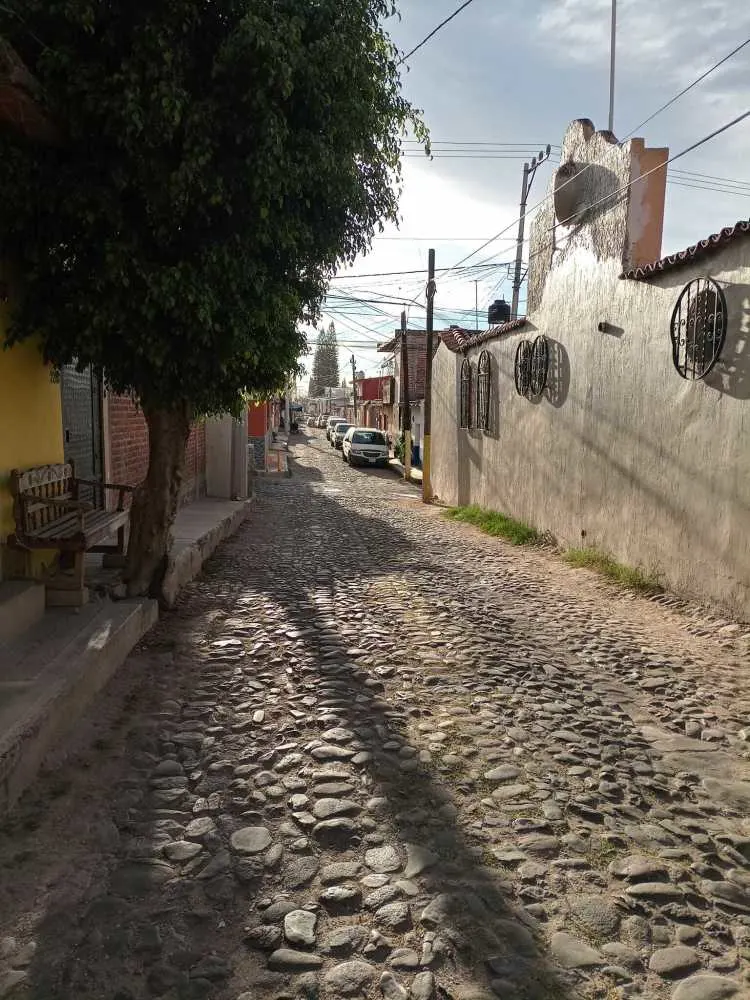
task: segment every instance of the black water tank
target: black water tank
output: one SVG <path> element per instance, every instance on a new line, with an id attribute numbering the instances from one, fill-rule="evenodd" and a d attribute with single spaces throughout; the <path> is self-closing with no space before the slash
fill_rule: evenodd
<path id="1" fill-rule="evenodd" d="M 505 323 L 509 321 L 511 316 L 511 306 L 503 299 L 499 300 L 495 300 L 489 307 L 488 312 L 488 322 L 491 326 Z"/>

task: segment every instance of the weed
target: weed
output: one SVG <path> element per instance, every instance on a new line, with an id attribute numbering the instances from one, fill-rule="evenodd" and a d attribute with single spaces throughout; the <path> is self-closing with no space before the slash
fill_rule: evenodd
<path id="1" fill-rule="evenodd" d="M 444 511 L 444 516 L 458 522 L 471 524 L 490 535 L 503 538 L 515 545 L 533 545 L 540 544 L 544 538 L 535 529 L 523 522 L 514 519 L 496 511 L 486 510 L 476 505 L 453 507 Z"/>
<path id="2" fill-rule="evenodd" d="M 564 559 L 571 565 L 578 568 L 589 568 L 617 583 L 640 594 L 653 594 L 661 592 L 662 588 L 656 574 L 639 567 L 634 568 L 619 563 L 609 554 L 592 547 L 568 549 L 564 554 Z"/>

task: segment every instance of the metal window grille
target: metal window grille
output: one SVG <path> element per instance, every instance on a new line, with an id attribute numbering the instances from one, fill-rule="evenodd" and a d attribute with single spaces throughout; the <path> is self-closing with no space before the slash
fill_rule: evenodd
<path id="1" fill-rule="evenodd" d="M 531 353 L 529 388 L 529 396 L 537 397 L 541 395 L 547 384 L 549 361 L 549 352 L 546 338 L 540 335 L 533 342 Z"/>
<path id="2" fill-rule="evenodd" d="M 674 367 L 683 379 L 698 380 L 706 377 L 719 359 L 725 341 L 728 317 L 726 300 L 723 290 L 714 280 L 708 277 L 693 279 L 683 290 L 673 310 L 670 325 L 670 333 Z"/>
<path id="3" fill-rule="evenodd" d="M 481 429 L 485 430 L 489 429 L 491 361 L 489 352 L 485 350 L 480 355 L 478 364 L 477 385 L 477 426 Z"/>
<path id="4" fill-rule="evenodd" d="M 464 428 L 470 428 L 472 423 L 471 419 L 472 399 L 472 372 L 471 365 L 468 359 L 464 359 L 461 369 L 460 380 L 460 426 Z"/>
<path id="5" fill-rule="evenodd" d="M 529 391 L 531 380 L 532 343 L 527 340 L 523 340 L 518 343 L 515 357 L 514 374 L 515 385 L 517 393 L 522 396 L 526 396 Z"/>

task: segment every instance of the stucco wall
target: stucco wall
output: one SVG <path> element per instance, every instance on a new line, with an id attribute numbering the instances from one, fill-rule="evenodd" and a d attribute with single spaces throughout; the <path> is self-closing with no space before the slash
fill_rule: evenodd
<path id="1" fill-rule="evenodd" d="M 650 283 L 619 280 L 620 259 L 600 260 L 594 249 L 580 244 L 550 269 L 530 325 L 517 333 L 483 344 L 493 357 L 490 433 L 458 428 L 458 380 L 462 357 L 441 345 L 434 364 L 432 471 L 435 493 L 450 504 L 477 503 L 527 521 L 569 545 L 596 545 L 611 552 L 619 561 L 656 570 L 674 591 L 719 603 L 750 620 L 750 241 L 745 237 L 696 264 L 665 273 Z M 690 279 L 709 273 L 722 285 L 728 302 L 729 328 L 721 360 L 705 381 L 685 382 L 672 366 L 669 320 L 680 291 Z M 550 340 L 550 383 L 542 398 L 534 403 L 516 394 L 513 381 L 514 355 L 519 338 L 533 338 L 540 331 Z M 597 332 L 600 320 L 612 325 L 609 333 Z M 479 348 L 468 351 L 476 364 Z"/>
<path id="2" fill-rule="evenodd" d="M 26 556 L 6 549 L 3 542 L 14 529 L 12 502 L 8 487 L 9 475 L 12 469 L 63 461 L 63 444 L 60 385 L 51 381 L 49 368 L 44 366 L 37 346 L 29 341 L 6 351 L 2 345 L 7 314 L 6 307 L 0 304 L 0 576 L 39 574 L 55 555 L 43 552 Z"/>

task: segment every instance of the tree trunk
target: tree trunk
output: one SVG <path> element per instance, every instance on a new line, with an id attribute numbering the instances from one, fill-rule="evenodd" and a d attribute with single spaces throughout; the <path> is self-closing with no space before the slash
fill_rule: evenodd
<path id="1" fill-rule="evenodd" d="M 129 539 L 125 575 L 128 596 L 149 596 L 162 599 L 162 587 L 168 564 L 169 551 L 171 544 L 171 530 L 177 510 L 186 456 L 186 445 L 190 430 L 191 412 L 187 404 L 170 410 L 147 407 L 143 408 L 149 431 L 149 466 L 146 478 L 135 492 L 131 510 Z"/>

